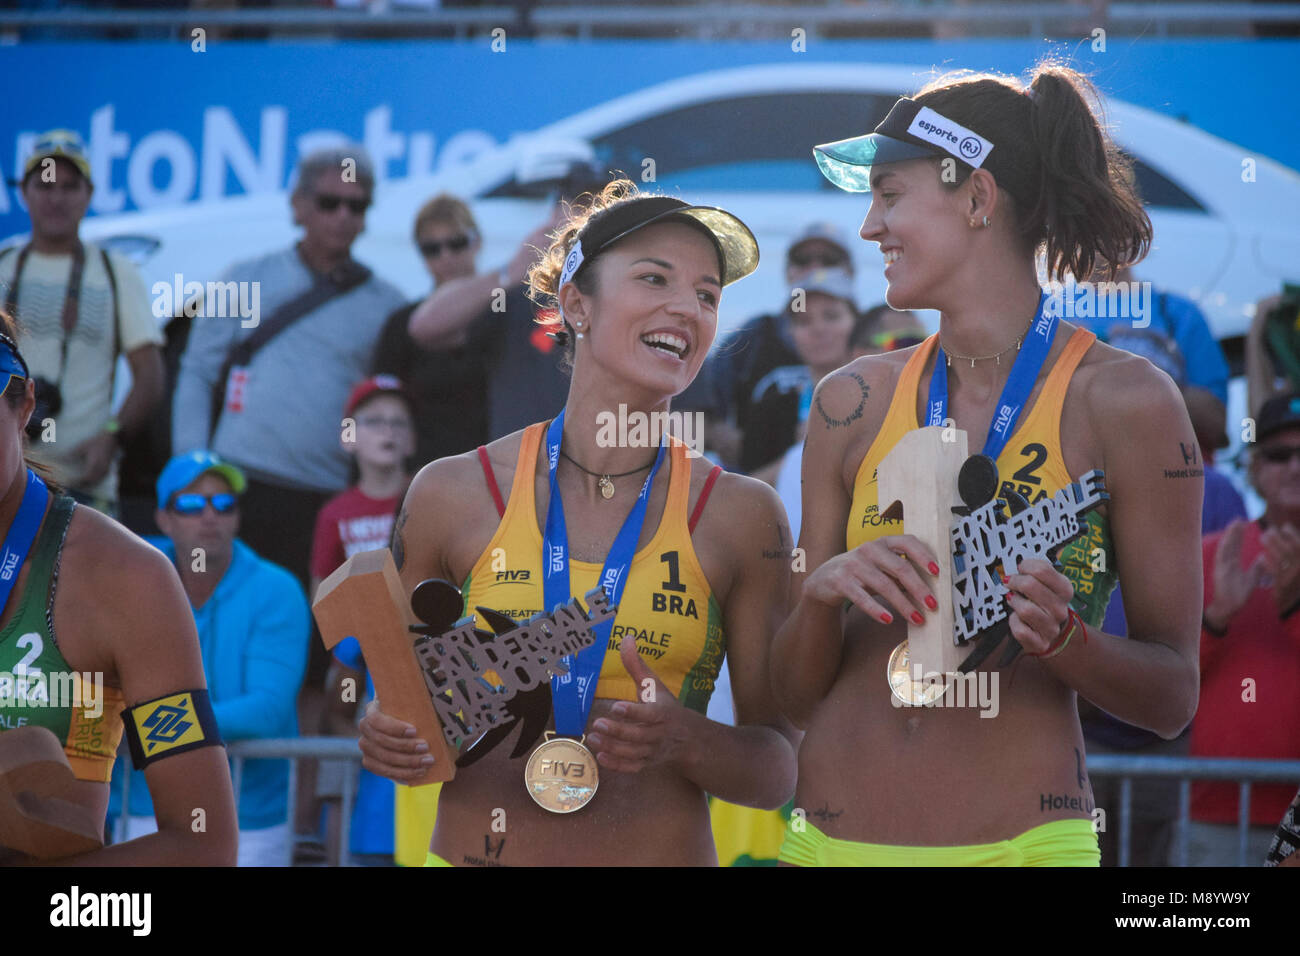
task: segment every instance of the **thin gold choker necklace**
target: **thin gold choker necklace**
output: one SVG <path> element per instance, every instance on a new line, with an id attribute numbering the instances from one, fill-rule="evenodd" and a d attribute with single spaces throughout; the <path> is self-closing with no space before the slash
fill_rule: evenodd
<path id="1" fill-rule="evenodd" d="M 1035 316 L 1031 318 L 1030 323 L 1013 344 L 996 353 L 984 356 L 965 356 L 952 353 L 942 345 L 940 340 L 940 349 L 944 352 L 947 362 L 947 366 L 950 367 L 954 358 L 964 361 L 969 360 L 973 369 L 975 362 L 991 359 L 997 359 L 997 363 L 1000 367 L 1000 356 L 1010 351 L 1014 347 L 1016 351 L 1019 351 L 1022 343 L 1032 327 Z"/>
<path id="2" fill-rule="evenodd" d="M 599 478 L 598 484 L 602 497 L 607 500 L 611 499 L 616 491 L 612 479 L 625 477 L 650 468 L 654 463 L 653 461 L 635 469 L 620 474 L 598 473 L 587 469 L 567 454 L 561 450 L 560 455 L 588 475 Z"/>

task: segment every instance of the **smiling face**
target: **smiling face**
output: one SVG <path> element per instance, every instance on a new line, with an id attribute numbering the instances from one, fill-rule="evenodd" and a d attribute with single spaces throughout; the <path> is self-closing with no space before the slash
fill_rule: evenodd
<path id="1" fill-rule="evenodd" d="M 653 401 L 677 395 L 697 376 L 716 334 L 721 287 L 721 272 L 717 249 L 705 234 L 692 226 L 672 221 L 646 226 L 603 251 L 588 267 L 595 270 L 596 289 L 591 295 L 583 295 L 572 282 L 561 289 L 561 304 L 570 323 L 582 323 L 585 339 L 575 355 L 575 377 L 594 369 L 625 385 L 640 386 Z"/>
<path id="2" fill-rule="evenodd" d="M 1260 441 L 1252 451 L 1250 470 L 1253 485 L 1270 510 L 1293 513 L 1300 512 L 1300 428 L 1292 427 L 1275 433 Z"/>
<path id="3" fill-rule="evenodd" d="M 963 210 L 969 202 L 966 183 L 954 190 L 941 183 L 939 167 L 926 158 L 880 165 L 871 171 L 871 206 L 860 232 L 862 239 L 877 243 L 882 253 L 888 285 L 886 300 L 894 310 L 943 308 L 963 280 L 963 265 L 969 265 L 969 228 Z"/>

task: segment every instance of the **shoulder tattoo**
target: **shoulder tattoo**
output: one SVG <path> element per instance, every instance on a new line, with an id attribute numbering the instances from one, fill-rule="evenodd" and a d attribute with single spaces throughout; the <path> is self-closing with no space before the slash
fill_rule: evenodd
<path id="1" fill-rule="evenodd" d="M 815 401 L 815 408 L 823 420 L 827 428 L 847 427 L 857 420 L 861 419 L 869 396 L 869 387 L 863 378 L 856 372 L 847 371 L 837 374 L 854 379 L 860 388 L 860 397 L 855 408 L 846 416 L 841 418 L 834 417 L 827 413 L 822 404 L 822 395 L 818 395 Z"/>

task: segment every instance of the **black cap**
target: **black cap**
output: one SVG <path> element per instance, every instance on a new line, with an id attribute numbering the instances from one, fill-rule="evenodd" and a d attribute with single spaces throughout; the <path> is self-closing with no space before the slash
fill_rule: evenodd
<path id="1" fill-rule="evenodd" d="M 705 232 L 716 246 L 722 268 L 722 286 L 727 285 L 752 273 L 758 265 L 759 253 L 757 241 L 746 225 L 734 215 L 716 207 L 694 206 L 676 198 L 664 196 L 649 196 L 618 203 L 594 215 L 584 228 L 566 257 L 558 284 L 562 286 L 573 279 L 586 263 L 608 246 L 650 224 L 673 220 L 685 222 Z"/>
<path id="2" fill-rule="evenodd" d="M 1274 396 L 1266 401 L 1261 408 L 1256 418 L 1256 441 L 1260 441 L 1284 429 L 1300 426 L 1300 393 L 1292 392 Z"/>

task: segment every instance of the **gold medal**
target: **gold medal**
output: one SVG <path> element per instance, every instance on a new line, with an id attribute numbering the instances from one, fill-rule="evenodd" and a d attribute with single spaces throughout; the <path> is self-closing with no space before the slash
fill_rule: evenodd
<path id="1" fill-rule="evenodd" d="M 598 786 L 598 771 L 595 756 L 578 740 L 566 737 L 555 737 L 548 731 L 546 741 L 531 754 L 525 769 L 525 780 L 528 793 L 540 807 L 554 813 L 568 813 L 581 809 L 593 798 Z"/>
<path id="2" fill-rule="evenodd" d="M 905 706 L 922 706 L 933 702 L 943 695 L 946 683 L 936 675 L 930 675 L 935 679 L 927 680 L 915 680 L 911 670 L 908 641 L 904 640 L 891 653 L 887 668 L 887 677 L 892 695 Z"/>

